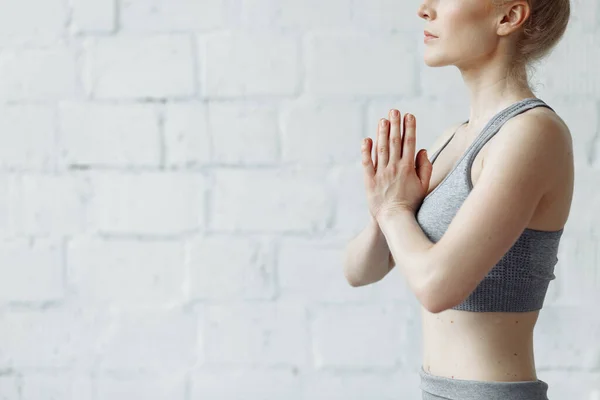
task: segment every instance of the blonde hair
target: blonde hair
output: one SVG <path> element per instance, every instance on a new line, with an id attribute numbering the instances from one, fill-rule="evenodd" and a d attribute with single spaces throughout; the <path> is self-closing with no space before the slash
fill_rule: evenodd
<path id="1" fill-rule="evenodd" d="M 529 77 L 528 69 L 534 71 L 534 64 L 542 60 L 553 50 L 565 33 L 570 17 L 571 9 L 570 0 L 527 0 L 531 11 L 529 16 L 522 28 L 516 47 L 514 63 L 509 73 L 510 77 L 522 83 L 528 83 Z M 511 2 L 513 0 L 492 0 L 493 4 L 499 7 Z"/>

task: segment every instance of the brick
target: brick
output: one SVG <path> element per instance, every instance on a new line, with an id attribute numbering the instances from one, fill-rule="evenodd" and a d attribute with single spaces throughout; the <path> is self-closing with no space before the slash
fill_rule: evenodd
<path id="1" fill-rule="evenodd" d="M 273 35 L 269 33 L 253 32 L 242 35 L 228 33 L 210 35 L 199 42 L 197 47 L 200 61 L 202 96 L 209 98 L 231 98 L 245 96 L 269 95 L 276 96 L 293 95 L 298 93 L 300 82 L 300 52 L 299 45 L 296 39 L 290 35 L 283 34 Z"/>
<path id="2" fill-rule="evenodd" d="M 384 400 L 392 400 L 400 398 L 407 399 L 419 399 L 422 395 L 420 387 L 420 378 L 417 371 L 413 372 L 404 371 L 390 372 L 376 371 L 367 371 L 359 373 L 339 370 L 320 370 L 308 375 L 305 380 L 304 389 L 305 398 L 326 398 L 332 400 L 356 400 L 368 398 L 374 398 Z"/>
<path id="3" fill-rule="evenodd" d="M 30 174 L 12 174 L 6 182 L 8 186 L 8 194 L 5 200 L 9 211 L 5 228 L 8 235 L 69 235 L 83 233 L 87 227 L 87 218 L 86 203 L 90 188 L 86 182 L 85 177 L 78 174 Z"/>
<path id="4" fill-rule="evenodd" d="M 269 400 L 277 400 L 281 399 L 292 400 L 306 399 L 302 394 L 302 380 L 295 370 L 286 368 L 287 369 L 236 369 L 195 372 L 192 376 L 190 393 L 192 399 L 206 399 L 237 400 L 241 398 Z"/>
<path id="5" fill-rule="evenodd" d="M 391 32 L 401 31 L 412 32 L 416 32 L 415 39 L 419 39 L 422 35 L 424 20 L 419 17 L 417 13 L 420 3 L 410 2 L 400 2 L 393 0 L 354 0 L 353 5 L 353 11 L 356 30 L 367 27 L 370 30 L 375 30 Z"/>
<path id="6" fill-rule="evenodd" d="M 600 266 L 600 237 L 593 235 L 586 237 L 582 237 L 575 233 L 567 232 L 565 227 L 565 232 L 562 237 L 559 248 L 558 260 L 555 271 L 556 280 L 551 282 L 551 286 L 556 286 L 559 296 L 555 299 L 557 304 L 576 306 L 580 304 L 586 304 L 600 301 L 600 271 L 598 267 Z"/>
<path id="7" fill-rule="evenodd" d="M 4 307 L 0 313 L 0 342 L 4 344 L 0 350 L 0 369 L 30 369 L 91 368 L 94 360 L 94 350 L 96 345 L 102 337 L 108 334 L 110 318 L 106 311 L 92 308 L 83 308 L 79 305 L 56 308 L 9 310 Z"/>
<path id="8" fill-rule="evenodd" d="M 188 250 L 190 286 L 190 297 L 194 300 L 247 300 L 272 299 L 276 294 L 275 269 L 275 259 L 273 245 L 267 242 L 245 237 L 236 238 L 229 235 L 212 235 L 208 237 L 204 236 L 191 239 L 187 242 Z M 223 262 L 223 254 L 227 254 L 227 262 Z"/>
<path id="9" fill-rule="evenodd" d="M 593 165 L 595 153 L 597 158 L 600 158 L 600 152 L 594 152 L 593 149 L 595 139 L 600 131 L 600 114 L 595 100 L 583 98 L 569 99 L 556 99 L 550 98 L 547 102 L 565 122 L 571 132 L 574 157 L 575 162 L 581 165 Z"/>
<path id="10" fill-rule="evenodd" d="M 140 32 L 144 33 L 155 32 L 207 31 L 220 29 L 226 27 L 229 20 L 230 11 L 226 0 L 205 0 L 196 2 L 184 0 L 121 0 L 120 18 L 122 29 L 126 32 Z"/>
<path id="11" fill-rule="evenodd" d="M 362 33 L 314 33 L 307 36 L 303 42 L 306 66 L 306 79 L 305 90 L 312 95 L 332 96 L 347 95 L 377 96 L 390 95 L 414 95 L 417 88 L 416 82 L 417 76 L 416 64 L 412 55 L 416 51 L 414 41 L 401 34 L 375 36 Z"/>
<path id="12" fill-rule="evenodd" d="M 3 168 L 27 170 L 44 170 L 53 168 L 56 163 L 56 155 L 55 134 L 56 118 L 55 113 L 49 106 L 31 105 L 5 105 L 1 107 L 0 130 L 0 162 Z"/>
<path id="13" fill-rule="evenodd" d="M 91 173 L 90 178 L 93 194 L 89 204 L 90 228 L 105 233 L 178 234 L 196 230 L 204 226 L 204 204 L 203 195 L 205 180 L 201 175 L 189 173 L 166 173 L 159 172 L 125 173 L 113 171 Z"/>
<path id="14" fill-rule="evenodd" d="M 70 241 L 67 248 L 67 264 L 70 289 L 81 302 L 92 304 L 134 306 L 156 306 L 178 304 L 184 300 L 184 249 L 182 244 L 174 241 L 138 241 L 131 239 L 113 239 L 109 240 L 77 238 Z"/>
<path id="15" fill-rule="evenodd" d="M 590 400 L 596 400 L 600 398 L 600 372 L 591 372 L 576 370 L 571 371 L 563 369 L 555 370 L 542 370 L 537 373 L 538 378 L 548 383 L 548 398 L 571 398 Z"/>
<path id="16" fill-rule="evenodd" d="M 159 127 L 159 114 L 153 105 L 143 104 L 122 105 L 117 104 L 70 103 L 60 105 L 60 119 L 61 163 L 67 166 L 73 165 L 136 166 L 152 166 L 156 167 L 160 166 L 161 141 Z"/>
<path id="17" fill-rule="evenodd" d="M 214 189 L 211 193 L 210 208 L 211 217 L 210 228 L 219 231 L 311 232 L 324 230 L 331 216 L 333 204 L 322 179 L 315 177 L 320 171 L 312 173 L 294 173 L 283 170 L 216 170 L 214 176 L 216 184 Z"/>
<path id="18" fill-rule="evenodd" d="M 76 34 L 86 34 L 113 33 L 117 27 L 117 6 L 118 0 L 71 0 L 71 21 L 70 32 Z"/>
<path id="19" fill-rule="evenodd" d="M 166 105 L 165 114 L 164 130 L 165 140 L 165 162 L 168 167 L 184 167 L 204 165 L 208 165 L 211 161 L 212 154 L 211 141 L 208 125 L 208 114 L 207 107 L 202 103 L 170 103 Z M 226 120 L 229 122 L 231 117 Z"/>
<path id="20" fill-rule="evenodd" d="M 69 99 L 80 98 L 83 94 L 79 79 L 79 74 L 76 62 L 76 55 L 74 49 L 59 45 L 47 48 L 24 48 L 4 49 L 0 54 L 0 101 L 55 101 Z"/>
<path id="21" fill-rule="evenodd" d="M 216 102 L 209 105 L 209 128 L 214 150 L 214 161 L 220 164 L 243 165 L 257 165 L 274 164 L 279 161 L 279 154 L 280 140 L 278 123 L 279 119 L 278 110 L 274 106 L 268 105 L 233 102 Z"/>
<path id="22" fill-rule="evenodd" d="M 254 303 L 252 304 L 215 305 L 207 306 L 205 314 L 202 316 L 204 329 L 203 335 L 207 366 L 225 366 L 234 367 L 263 366 L 294 367 L 306 366 L 310 363 L 305 309 L 302 304 L 292 303 Z"/>
<path id="23" fill-rule="evenodd" d="M 360 105 L 354 102 L 334 103 L 311 102 L 296 104 L 288 108 L 282 112 L 282 161 L 288 163 L 297 163 L 324 166 L 361 161 L 361 139 L 365 136 L 362 127 L 362 117 Z"/>
<path id="24" fill-rule="evenodd" d="M 582 165 L 583 160 L 575 160 L 574 190 L 570 212 L 565 229 L 565 233 L 568 229 L 570 235 L 581 235 L 586 236 L 593 235 L 596 237 L 600 236 L 600 215 L 590 211 L 597 209 L 598 204 L 600 204 L 600 192 L 598 189 L 598 182 L 600 182 L 600 171 L 593 169 L 586 165 Z"/>
<path id="25" fill-rule="evenodd" d="M 0 377 L 0 400 L 5 400 L 20 399 L 20 385 L 21 379 L 16 375 L 4 375 Z"/>
<path id="26" fill-rule="evenodd" d="M 398 309 L 389 305 L 378 304 L 361 306 L 333 305 L 321 306 L 312 310 L 311 329 L 315 366 L 319 368 L 335 368 L 356 369 L 375 368 L 392 370 L 399 363 L 404 346 L 408 346 L 407 337 L 403 327 L 405 323 L 403 316 Z"/>
<path id="27" fill-rule="evenodd" d="M 536 351 L 536 367 L 542 370 L 553 369 L 572 369 L 576 368 L 589 371 L 596 370 L 600 367 L 600 347 L 592 345 L 600 335 L 600 320 L 590 317 L 595 314 L 593 310 L 595 308 L 593 304 L 586 305 L 578 304 L 576 305 L 554 305 L 546 307 L 540 314 L 536 327 L 535 349 L 545 349 L 541 351 Z"/>
<path id="28" fill-rule="evenodd" d="M 566 96 L 575 97 L 579 96 L 594 97 L 600 97 L 600 79 L 598 79 L 596 66 L 600 61 L 600 36 L 596 33 L 588 33 L 582 32 L 575 26 L 569 26 L 563 38 L 552 52 L 542 63 L 540 67 L 538 67 L 542 89 L 539 96 L 543 98 L 550 96 Z"/>
<path id="29" fill-rule="evenodd" d="M 578 29 L 590 33 L 597 32 L 600 27 L 600 4 L 595 0 L 571 0 L 571 15 L 569 25 L 574 25 L 574 29 Z"/>
<path id="30" fill-rule="evenodd" d="M 344 304 L 363 303 L 373 299 L 374 293 L 373 286 L 353 287 L 346 281 L 343 272 L 343 246 L 339 243 L 313 239 L 285 238 L 281 243 L 277 261 L 277 274 L 280 287 L 280 298 L 284 300 L 317 303 L 323 302 Z"/>
<path id="31" fill-rule="evenodd" d="M 154 35 L 150 36 L 132 35 L 125 35 L 117 37 L 89 39 L 85 43 L 85 83 L 86 91 L 91 97 L 99 99 L 145 99 L 186 98 L 192 96 L 195 92 L 193 60 L 193 47 L 189 35 Z"/>
<path id="32" fill-rule="evenodd" d="M 159 309 L 155 307 L 145 307 L 143 308 L 128 308 L 114 313 L 111 328 L 111 334 L 103 343 L 98 346 L 98 369 L 105 370 L 135 371 L 149 373 L 163 373 L 167 372 L 171 375 L 183 373 L 193 366 L 200 355 L 197 346 L 198 337 L 196 316 L 179 308 Z"/>
<path id="33" fill-rule="evenodd" d="M 368 208 L 364 178 L 364 168 L 358 159 L 353 166 L 339 166 L 331 172 L 329 178 L 330 189 L 334 194 L 336 207 L 334 211 L 335 215 L 331 232 L 343 237 L 344 241 L 348 241 L 357 235 L 367 225 L 370 212 Z M 351 219 L 347 216 L 353 216 Z"/>
<path id="34" fill-rule="evenodd" d="M 309 0 L 300 2 L 293 0 L 243 0 L 241 6 L 241 25 L 247 29 L 283 29 L 306 30 L 325 28 L 332 29 L 350 28 L 352 24 L 353 9 L 351 0 L 331 0 L 327 2 L 316 0 Z"/>
<path id="35" fill-rule="evenodd" d="M 50 45 L 59 42 L 65 32 L 68 11 L 67 4 L 64 0 L 49 0 L 45 1 L 33 0 L 25 0 L 15 1 L 5 0 L 0 3 L 1 12 L 0 15 L 0 46 Z"/>
<path id="36" fill-rule="evenodd" d="M 81 400 L 93 400 L 93 384 L 92 378 L 84 373 L 72 372 L 61 372 L 52 374 L 33 374 L 27 373 L 22 379 L 22 386 L 21 390 L 23 399 L 41 400 L 42 399 Z"/>
<path id="37" fill-rule="evenodd" d="M 107 399 L 116 400 L 125 400 L 134 398 L 152 400 L 186 400 L 186 379 L 184 374 L 164 374 L 156 376 L 138 376 L 123 378 L 118 376 L 108 375 L 101 376 L 96 380 L 95 387 L 95 395 L 94 399 L 103 400 Z"/>
<path id="38" fill-rule="evenodd" d="M 14 238 L 0 241 L 0 302 L 40 302 L 60 300 L 65 296 L 64 282 L 64 252 L 61 240 L 44 238 L 32 239 Z"/>

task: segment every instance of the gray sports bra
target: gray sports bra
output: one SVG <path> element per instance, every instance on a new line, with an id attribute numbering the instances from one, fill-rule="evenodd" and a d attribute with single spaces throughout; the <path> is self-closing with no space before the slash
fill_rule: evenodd
<path id="1" fill-rule="evenodd" d="M 463 302 L 451 309 L 478 312 L 523 312 L 542 309 L 549 282 L 555 278 L 554 267 L 558 260 L 557 255 L 559 243 L 564 228 L 557 231 L 543 231 L 526 228 L 516 242 L 482 280 L 476 288 Z M 507 120 L 530 109 L 541 106 L 554 110 L 539 98 L 528 98 L 512 104 L 492 117 L 450 172 L 431 193 L 426 196 L 416 214 L 417 221 L 430 240 L 436 242 L 441 238 L 473 187 L 471 180 L 471 167 L 475 157 L 489 139 L 493 137 Z M 450 138 L 431 158 L 432 163 L 455 135 Z"/>

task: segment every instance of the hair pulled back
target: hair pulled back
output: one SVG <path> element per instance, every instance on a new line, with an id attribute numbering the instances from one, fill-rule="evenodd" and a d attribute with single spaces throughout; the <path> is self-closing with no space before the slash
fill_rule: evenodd
<path id="1" fill-rule="evenodd" d="M 521 30 L 519 38 L 517 42 L 514 57 L 514 63 L 510 72 L 511 77 L 521 82 L 528 82 L 528 78 L 527 69 L 532 69 L 534 64 L 543 59 L 552 51 L 562 38 L 566 30 L 570 17 L 571 9 L 570 0 L 527 0 L 531 11 Z M 499 7 L 511 2 L 513 0 L 492 0 L 493 4 Z"/>

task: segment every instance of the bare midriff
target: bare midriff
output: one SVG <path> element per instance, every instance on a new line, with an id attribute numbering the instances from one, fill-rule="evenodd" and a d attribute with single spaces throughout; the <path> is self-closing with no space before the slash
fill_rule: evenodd
<path id="1" fill-rule="evenodd" d="M 421 306 L 422 314 L 423 350 L 423 369 L 433 375 L 457 379 L 491 381 L 537 381 L 533 349 L 533 331 L 540 311 L 515 313 L 499 312 L 470 312 L 449 309 L 436 314 L 431 313 Z"/>

